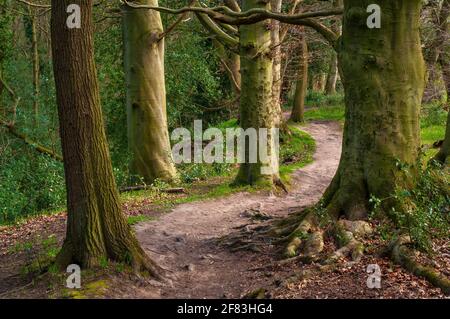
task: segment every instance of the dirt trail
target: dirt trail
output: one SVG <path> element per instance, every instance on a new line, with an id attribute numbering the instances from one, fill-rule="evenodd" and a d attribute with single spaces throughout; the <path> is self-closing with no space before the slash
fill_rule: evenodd
<path id="1" fill-rule="evenodd" d="M 288 195 L 280 197 L 257 194 L 239 193 L 223 198 L 179 205 L 169 213 L 160 217 L 157 221 L 138 224 L 136 227 L 137 235 L 144 248 L 161 266 L 169 271 L 174 279 L 172 285 L 156 285 L 153 290 L 148 287 L 134 291 L 133 297 L 192 298 L 224 298 L 239 297 L 250 290 L 268 285 L 274 281 L 273 274 L 251 271 L 255 266 L 269 262 L 274 248 L 268 245 L 262 254 L 243 251 L 234 253 L 218 244 L 216 239 L 236 231 L 236 227 L 248 224 L 250 220 L 243 212 L 250 209 L 255 209 L 271 216 L 280 217 L 316 202 L 321 196 L 336 171 L 341 151 L 341 128 L 337 122 L 315 122 L 301 128 L 311 134 L 316 141 L 317 149 L 312 164 L 294 173 L 292 190 Z"/>

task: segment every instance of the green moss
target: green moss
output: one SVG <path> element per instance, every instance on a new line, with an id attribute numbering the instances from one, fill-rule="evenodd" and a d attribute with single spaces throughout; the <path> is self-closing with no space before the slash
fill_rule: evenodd
<path id="1" fill-rule="evenodd" d="M 344 121 L 345 117 L 345 109 L 343 105 L 336 105 L 332 106 L 327 106 L 309 109 L 305 112 L 305 120 L 310 121 L 316 120 L 337 121 Z"/>
<path id="2" fill-rule="evenodd" d="M 280 175 L 283 181 L 289 183 L 291 174 L 296 170 L 305 166 L 313 161 L 313 157 L 316 147 L 314 139 L 308 134 L 302 131 L 296 126 L 290 125 L 289 128 L 291 132 L 291 136 L 280 146 Z"/>
<path id="3" fill-rule="evenodd" d="M 139 215 L 135 216 L 129 216 L 127 219 L 128 224 L 131 225 L 135 225 L 142 222 L 146 222 L 154 220 L 154 217 L 153 217 L 146 215 Z"/>
<path id="4" fill-rule="evenodd" d="M 63 291 L 63 295 L 65 298 L 76 299 L 87 299 L 98 298 L 104 296 L 109 286 L 106 280 L 98 280 L 86 284 L 80 289 L 66 289 Z"/>

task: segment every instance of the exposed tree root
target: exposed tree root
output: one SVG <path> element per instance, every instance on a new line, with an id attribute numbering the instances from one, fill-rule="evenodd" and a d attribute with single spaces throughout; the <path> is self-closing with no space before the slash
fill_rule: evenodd
<path id="1" fill-rule="evenodd" d="M 165 269 L 162 268 L 150 259 L 141 247 L 135 242 L 130 249 L 119 254 L 115 253 L 98 257 L 91 256 L 82 262 L 81 262 L 75 258 L 73 247 L 70 241 L 65 241 L 62 248 L 55 261 L 55 263 L 59 269 L 64 270 L 69 264 L 77 264 L 84 268 L 94 268 L 99 266 L 101 258 L 108 260 L 123 262 L 123 260 L 118 256 L 129 256 L 128 260 L 126 263 L 130 265 L 135 275 L 140 278 L 143 276 L 150 276 L 162 282 L 170 282 Z"/>
<path id="2" fill-rule="evenodd" d="M 287 244 L 283 254 L 285 258 L 300 260 L 304 262 L 310 262 L 319 260 L 324 247 L 324 232 L 318 226 L 317 218 L 312 210 L 308 210 L 289 236 L 278 241 L 280 243 L 287 241 Z M 358 262 L 363 255 L 364 250 L 364 246 L 360 240 L 372 232 L 372 227 L 366 222 L 360 221 L 339 220 L 335 224 L 333 233 L 337 244 L 340 248 L 321 262 L 324 264 L 329 264 L 334 263 L 347 256 L 351 256 L 353 261 Z M 274 233 L 283 233 L 287 230 L 292 230 L 291 226 Z"/>
<path id="3" fill-rule="evenodd" d="M 242 299 L 266 299 L 267 297 L 267 290 L 263 288 L 260 288 L 250 292 L 244 296 L 243 297 Z"/>
<path id="4" fill-rule="evenodd" d="M 390 251 L 391 257 L 393 261 L 402 266 L 415 275 L 426 279 L 432 284 L 442 290 L 445 295 L 450 295 L 450 279 L 435 269 L 434 268 L 422 265 L 414 259 L 414 252 L 406 246 L 412 242 L 409 236 L 400 236 L 396 241 L 391 244 Z"/>
<path id="5" fill-rule="evenodd" d="M 247 215 L 258 225 L 250 224 L 238 227 L 238 234 L 222 238 L 220 242 L 234 251 L 243 250 L 248 250 L 256 252 L 261 252 L 267 244 L 275 244 L 284 247 L 282 251 L 283 259 L 258 269 L 274 268 L 297 262 L 308 263 L 316 262 L 319 271 L 328 271 L 342 266 L 351 267 L 358 263 L 363 256 L 365 248 L 363 243 L 367 236 L 374 232 L 371 226 L 367 221 L 341 219 L 332 221 L 332 228 L 325 230 L 319 227 L 319 218 L 314 209 L 309 208 L 275 222 L 269 218 L 253 218 L 254 214 Z M 411 243 L 410 237 L 402 236 L 387 249 L 392 260 L 401 265 L 414 274 L 426 279 L 435 286 L 441 288 L 446 295 L 450 295 L 450 280 L 434 268 L 422 265 L 414 260 L 414 253 L 406 245 Z M 324 238 L 332 237 L 339 248 L 329 255 L 324 256 Z M 351 261 L 345 260 L 350 257 Z"/>
<path id="6" fill-rule="evenodd" d="M 362 221 L 355 221 L 341 220 L 336 223 L 335 228 L 335 237 L 338 244 L 340 248 L 325 260 L 324 264 L 330 264 L 335 262 L 343 258 L 350 256 L 354 262 L 359 262 L 362 257 L 364 253 L 364 246 L 362 242 L 357 239 L 363 239 L 367 235 L 372 234 L 372 229 L 370 225 L 366 222 Z"/>

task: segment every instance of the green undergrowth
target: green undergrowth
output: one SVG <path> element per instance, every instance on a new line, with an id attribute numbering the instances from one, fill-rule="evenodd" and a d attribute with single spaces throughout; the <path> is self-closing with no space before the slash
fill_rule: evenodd
<path id="1" fill-rule="evenodd" d="M 305 121 L 344 121 L 345 115 L 344 97 L 342 94 L 328 95 L 319 92 L 315 92 L 309 91 L 305 103 Z M 287 111 L 291 111 L 293 101 L 289 101 L 283 108 Z"/>
<path id="2" fill-rule="evenodd" d="M 432 253 L 432 241 L 435 239 L 448 238 L 450 233 L 450 190 L 448 186 L 450 182 L 448 171 L 443 167 L 437 164 L 425 165 L 426 158 L 424 155 L 417 165 L 419 171 L 416 185 L 414 189 L 398 188 L 395 193 L 391 197 L 384 199 L 380 199 L 373 197 L 370 200 L 373 205 L 372 219 L 383 221 L 378 230 L 382 239 L 390 242 L 396 236 L 400 233 L 405 233 L 409 235 L 416 247 L 425 252 Z M 393 199 L 399 204 L 398 207 L 393 207 L 387 212 L 388 218 L 384 217 L 386 208 L 382 203 Z M 408 167 L 401 167 L 407 173 Z"/>
<path id="3" fill-rule="evenodd" d="M 446 123 L 447 117 L 447 113 L 444 109 L 441 103 L 435 102 L 423 106 L 421 112 L 421 133 L 422 143 L 425 154 L 426 161 L 430 159 L 438 152 L 438 148 L 433 148 L 433 144 L 444 139 L 445 135 Z"/>
<path id="4" fill-rule="evenodd" d="M 129 225 L 135 225 L 142 222 L 146 222 L 154 220 L 154 218 L 150 216 L 146 215 L 134 215 L 136 216 L 131 216 L 127 217 L 127 221 Z"/>
<path id="5" fill-rule="evenodd" d="M 294 126 L 289 126 L 291 134 L 292 135 L 283 137 L 285 140 L 280 149 L 280 157 L 281 161 L 280 170 L 280 176 L 284 182 L 289 183 L 291 174 L 296 170 L 305 166 L 313 161 L 313 157 L 316 147 L 315 140 L 308 134 L 302 131 L 298 128 Z"/>
<path id="6" fill-rule="evenodd" d="M 334 105 L 330 106 L 326 106 L 317 108 L 316 107 L 305 110 L 305 121 L 338 121 L 343 122 L 345 119 L 345 107 L 342 105 Z"/>

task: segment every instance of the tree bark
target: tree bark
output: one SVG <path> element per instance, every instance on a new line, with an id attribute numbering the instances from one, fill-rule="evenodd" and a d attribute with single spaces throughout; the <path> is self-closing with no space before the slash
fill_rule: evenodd
<path id="1" fill-rule="evenodd" d="M 4 0 L 0 0 L 0 79 L 3 78 L 4 66 L 8 49 L 9 49 L 10 38 L 8 32 L 10 29 L 10 17 L 6 10 L 8 3 Z M 7 111 L 5 105 L 2 104 L 2 96 L 5 89 L 2 81 L 0 81 L 0 116 L 6 116 Z"/>
<path id="2" fill-rule="evenodd" d="M 30 15 L 31 33 L 32 58 L 33 64 L 33 123 L 36 128 L 38 126 L 39 106 L 40 84 L 39 56 L 37 34 L 37 20 L 35 15 L 32 10 L 31 6 L 28 6 L 28 11 Z"/>
<path id="3" fill-rule="evenodd" d="M 336 87 L 338 75 L 338 66 L 337 55 L 333 54 L 330 61 L 330 65 L 325 87 L 325 94 L 327 95 L 331 95 L 336 94 Z"/>
<path id="4" fill-rule="evenodd" d="M 144 178 L 145 182 L 151 184 L 156 178 L 172 183 L 176 178 L 176 172 L 172 157 L 168 129 L 166 109 L 166 96 L 164 66 L 164 39 L 160 39 L 163 29 L 159 12 L 152 10 L 144 10 L 134 9 L 124 6 L 123 26 L 124 42 L 124 59 L 127 90 L 127 109 L 129 146 L 132 155 L 131 172 Z M 134 3 L 157 6 L 158 0 L 140 0 Z"/>
<path id="5" fill-rule="evenodd" d="M 346 96 L 346 119 L 344 131 L 342 156 L 338 170 L 324 197 L 324 201 L 330 213 L 336 217 L 343 215 L 350 219 L 361 219 L 367 216 L 370 195 L 385 199 L 390 196 L 398 186 L 414 186 L 415 165 L 418 159 L 420 143 L 419 114 L 425 81 L 425 67 L 421 47 L 419 30 L 421 0 L 365 0 L 345 0 L 343 34 L 340 42 L 338 55 Z M 366 7 L 373 3 L 380 5 L 382 12 L 382 25 L 380 29 L 369 29 L 366 25 L 367 14 Z M 399 168 L 398 162 L 410 168 L 408 175 Z M 386 205 L 392 205 L 393 201 L 386 201 Z"/>
<path id="6" fill-rule="evenodd" d="M 433 9 L 436 13 L 433 17 L 433 21 L 435 33 L 433 39 L 427 48 L 428 50 L 425 58 L 428 68 L 428 81 L 425 89 L 424 102 L 427 103 L 436 100 L 441 100 L 443 96 L 442 79 L 444 80 L 444 85 L 448 96 L 449 89 L 448 78 L 450 72 L 448 69 L 450 68 L 449 64 L 450 46 L 449 41 L 448 20 L 450 12 L 450 1 L 444 0 L 441 5 L 440 1 L 435 1 L 431 2 Z"/>
<path id="7" fill-rule="evenodd" d="M 442 145 L 440 150 L 434 159 L 442 163 L 448 165 L 446 166 L 450 165 L 450 111 L 448 114 L 446 128 L 446 133 L 443 145 Z"/>
<path id="8" fill-rule="evenodd" d="M 313 75 L 312 80 L 312 89 L 314 92 L 318 92 L 322 93 L 325 91 L 326 75 L 325 73 L 317 73 Z"/>
<path id="9" fill-rule="evenodd" d="M 447 109 L 449 112 L 447 119 L 446 130 L 446 134 L 444 142 L 438 154 L 436 155 L 435 160 L 440 162 L 449 165 L 450 149 L 450 35 L 448 18 L 450 14 L 450 0 L 444 0 L 440 15 L 441 23 L 441 31 L 439 36 L 441 43 L 441 48 L 438 60 L 442 70 L 444 82 L 446 88 L 447 96 Z"/>
<path id="10" fill-rule="evenodd" d="M 213 39 L 213 43 L 216 49 L 217 54 L 221 62 L 224 67 L 229 79 L 232 89 L 233 93 L 235 97 L 239 97 L 241 89 L 241 85 L 240 62 L 240 56 L 233 52 L 227 52 L 226 48 L 221 42 L 216 39 Z"/>
<path id="11" fill-rule="evenodd" d="M 274 143 L 274 137 L 270 131 L 276 125 L 275 121 L 277 114 L 273 104 L 272 86 L 273 78 L 272 68 L 273 66 L 271 52 L 271 33 L 266 22 L 260 22 L 253 25 L 246 25 L 240 26 L 241 81 L 240 122 L 243 129 L 253 128 L 257 129 L 262 128 L 269 129 L 269 135 L 267 140 L 269 157 L 267 165 L 263 165 L 261 157 L 258 155 L 257 163 L 248 163 L 241 164 L 236 180 L 237 184 L 254 184 L 278 181 L 279 177 L 279 167 L 277 155 L 273 147 Z M 260 8 L 270 10 L 270 3 L 257 0 L 244 0 L 242 10 L 245 11 L 254 8 Z M 271 170 L 271 174 L 262 174 L 262 166 L 267 166 Z M 245 151 L 246 159 L 248 159 L 250 150 L 249 143 L 246 143 Z"/>
<path id="12" fill-rule="evenodd" d="M 158 269 L 146 255 L 135 238 L 122 212 L 117 189 L 113 175 L 111 161 L 108 149 L 100 102 L 98 83 L 94 58 L 92 9 L 94 0 L 52 0 L 51 27 L 53 62 L 58 110 L 67 192 L 67 208 L 68 212 L 66 237 L 61 251 L 58 255 L 56 262 L 61 268 L 74 263 L 86 268 L 98 266 L 102 261 L 109 260 L 128 263 L 132 265 L 136 271 L 145 270 L 154 275 L 158 275 Z M 71 3 L 81 7 L 81 28 L 70 29 L 66 26 L 67 8 Z"/>
<path id="13" fill-rule="evenodd" d="M 336 87 L 338 76 L 338 64 L 337 55 L 333 52 L 332 57 L 331 55 L 329 70 L 327 77 L 325 88 L 325 94 L 328 95 L 332 95 L 336 93 Z M 336 33 L 340 33 L 341 26 L 340 25 L 340 18 L 338 18 L 334 21 L 334 25 L 333 29 Z M 333 3 L 333 7 L 338 8 L 338 7 L 342 7 L 342 0 L 334 0 Z"/>
<path id="14" fill-rule="evenodd" d="M 294 102 L 291 115 L 291 120 L 295 122 L 304 122 L 305 101 L 307 93 L 308 85 L 308 67 L 309 61 L 308 46 L 306 36 L 306 34 L 304 33 L 301 40 L 301 51 L 300 68 L 298 72 L 298 77 L 295 89 Z"/>
<path id="15" fill-rule="evenodd" d="M 280 39 L 280 33 L 281 31 L 280 22 L 276 20 L 272 20 L 271 37 L 271 41 L 273 61 L 273 81 L 272 85 L 273 105 L 277 113 L 275 121 L 277 126 L 281 125 L 282 120 L 281 97 L 282 88 L 281 71 L 282 62 L 281 64 L 282 55 Z M 280 13 L 282 8 L 282 0 L 271 0 L 271 8 L 272 12 Z"/>

